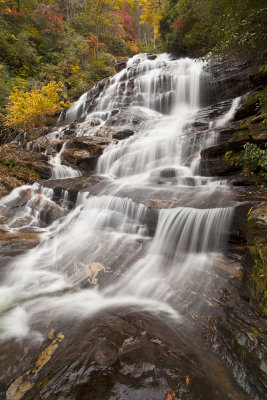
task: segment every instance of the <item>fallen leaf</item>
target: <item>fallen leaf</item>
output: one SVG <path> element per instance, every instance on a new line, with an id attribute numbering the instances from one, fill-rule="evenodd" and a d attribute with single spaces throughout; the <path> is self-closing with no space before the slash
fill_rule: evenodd
<path id="1" fill-rule="evenodd" d="M 247 215 L 248 217 L 253 209 L 253 206 L 252 206 L 249 211 Z"/>
<path id="2" fill-rule="evenodd" d="M 164 400 L 173 400 L 175 397 L 175 392 L 170 391 L 168 392 L 167 392 L 164 398 Z"/>
<path id="3" fill-rule="evenodd" d="M 189 385 L 190 381 L 190 377 L 188 376 L 187 375 L 185 380 L 187 387 Z"/>

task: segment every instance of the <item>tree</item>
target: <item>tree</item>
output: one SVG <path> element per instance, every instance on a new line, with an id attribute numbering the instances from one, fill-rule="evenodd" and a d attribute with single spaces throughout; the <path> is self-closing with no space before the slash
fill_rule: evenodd
<path id="1" fill-rule="evenodd" d="M 159 27 L 160 21 L 162 17 L 163 4 L 164 0 L 138 0 L 138 4 L 141 9 L 141 24 L 147 24 L 153 27 L 153 32 L 154 48 L 156 40 L 159 36 Z"/>

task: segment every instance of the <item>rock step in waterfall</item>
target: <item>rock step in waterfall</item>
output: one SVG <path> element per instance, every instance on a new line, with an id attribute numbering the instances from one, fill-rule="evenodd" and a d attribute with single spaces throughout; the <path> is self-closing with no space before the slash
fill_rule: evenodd
<path id="1" fill-rule="evenodd" d="M 155 56 L 141 54 L 129 60 L 125 69 L 98 85 L 73 104 L 60 118 L 66 125 L 47 135 L 48 145 L 46 150 L 42 150 L 43 142 L 27 145 L 28 149 L 44 151 L 49 157 L 52 172 L 50 180 L 15 190 L 0 201 L 5 232 L 40 232 L 40 244 L 7 261 L 0 289 L 0 340 L 4 342 L 13 339 L 25 340 L 29 337 L 35 342 L 45 339 L 45 320 L 62 330 L 78 319 L 83 325 L 89 317 L 92 324 L 110 310 L 127 310 L 138 313 L 147 313 L 168 326 L 186 326 L 185 309 L 197 314 L 205 302 L 196 300 L 196 295 L 211 296 L 216 268 L 227 264 L 224 254 L 233 217 L 240 203 L 231 201 L 231 188 L 224 179 L 201 176 L 200 151 L 219 140 L 217 129 L 230 121 L 242 98 L 223 103 L 216 115 L 198 120 L 203 110 L 202 88 L 208 84 L 208 74 L 203 71 L 203 61 L 187 59 L 173 60 L 166 54 Z M 224 377 L 224 385 L 220 385 L 220 376 L 205 376 L 203 385 L 192 386 L 192 393 L 201 392 L 200 399 L 247 399 L 246 393 L 225 373 L 223 365 L 210 354 L 203 365 L 211 371 L 213 362 Z M 83 166 L 91 162 L 86 146 L 95 138 L 111 138 L 95 157 L 99 157 L 95 171 L 75 169 L 64 160 L 64 155 L 74 142 L 79 146 L 73 158 L 81 157 Z M 126 383 L 121 391 L 123 399 L 140 398 L 134 390 Z M 180 334 L 190 341 L 190 329 L 181 328 Z M 160 199 L 164 191 L 173 193 L 167 203 Z M 193 345 L 193 352 L 199 360 L 203 360 L 203 353 Z M 115 134 L 128 131 L 122 140 L 115 139 Z M 232 270 L 237 276 L 239 267 L 233 263 Z M 43 399 L 48 398 L 48 392 L 44 388 Z M 154 392 L 155 398 L 161 399 L 159 392 Z M 197 289 L 193 292 L 192 283 L 196 283 Z M 59 383 L 65 374 L 61 370 Z M 181 397 L 184 389 L 178 385 Z M 106 388 L 107 398 L 113 398 Z M 164 378 L 161 385 L 167 388 Z M 93 342 L 99 340 L 92 334 Z M 64 398 L 71 398 L 69 392 Z"/>

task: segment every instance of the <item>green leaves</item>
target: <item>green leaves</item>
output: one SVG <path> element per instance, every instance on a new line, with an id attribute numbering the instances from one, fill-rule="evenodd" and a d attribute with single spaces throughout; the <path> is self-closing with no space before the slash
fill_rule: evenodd
<path id="1" fill-rule="evenodd" d="M 266 34 L 266 8 L 263 8 L 261 2 L 250 0 L 237 0 L 233 1 L 225 0 L 167 0 L 163 12 L 162 20 L 160 26 L 160 32 L 165 45 L 173 50 L 185 50 L 196 56 L 204 56 L 209 52 L 221 55 L 227 55 L 232 54 L 240 58 L 250 58 L 264 60 L 266 53 L 266 47 L 264 39 Z M 177 30 L 177 20 L 183 22 L 179 24 L 180 29 Z"/>

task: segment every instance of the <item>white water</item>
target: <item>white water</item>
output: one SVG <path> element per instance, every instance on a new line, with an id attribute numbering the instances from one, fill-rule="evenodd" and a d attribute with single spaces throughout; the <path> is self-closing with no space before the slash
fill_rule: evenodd
<path id="1" fill-rule="evenodd" d="M 231 106 L 228 112 L 226 113 L 220 118 L 215 122 L 216 126 L 223 126 L 225 125 L 233 119 L 235 112 L 237 108 L 241 103 L 241 101 L 242 97 L 238 97 L 234 99 L 233 100 Z"/>
<path id="2" fill-rule="evenodd" d="M 175 290 L 186 287 L 187 281 L 198 271 L 212 265 L 213 257 L 222 250 L 233 212 L 232 208 L 199 209 L 184 207 L 154 211 L 153 219 L 152 211 L 140 203 L 134 203 L 129 197 L 122 198 L 115 195 L 125 185 L 137 190 L 140 186 L 160 190 L 173 186 L 186 189 L 195 185 L 195 190 L 189 195 L 198 200 L 199 193 L 205 191 L 210 195 L 220 187 L 220 182 L 201 177 L 195 174 L 200 149 L 205 147 L 205 141 L 197 145 L 183 128 L 193 121 L 200 106 L 200 87 L 203 62 L 186 59 L 171 61 L 165 53 L 152 61 L 145 55 L 134 56 L 128 63 L 127 68 L 109 80 L 96 102 L 94 110 L 86 115 L 86 102 L 92 93 L 85 94 L 67 112 L 66 121 L 72 122 L 82 115 L 87 119 L 79 128 L 78 135 L 88 126 L 88 121 L 98 119 L 103 127 L 110 118 L 113 109 L 127 110 L 125 124 L 133 124 L 135 135 L 107 148 L 98 161 L 97 172 L 109 177 L 115 186 L 114 195 L 103 193 L 94 197 L 87 193 L 80 193 L 75 208 L 66 215 L 56 219 L 43 233 L 39 245 L 10 262 L 0 289 L 0 338 L 21 337 L 30 333 L 32 324 L 44 320 L 49 313 L 53 312 L 54 318 L 70 318 L 77 315 L 87 317 L 105 308 L 132 305 L 155 312 L 162 311 L 172 317 L 179 317 L 168 302 Z M 16 190 L 0 201 L 2 209 L 9 210 L 23 190 L 29 190 L 29 199 L 19 211 L 21 222 L 27 215 L 27 221 L 18 228 L 27 229 L 32 226 L 40 226 L 40 219 L 32 205 L 35 198 L 32 187 Z M 84 290 L 79 287 L 90 278 L 93 263 L 98 263 L 102 271 L 113 276 L 113 282 L 102 289 L 96 286 Z M 50 159 L 53 180 L 79 176 L 79 172 L 61 164 L 61 155 L 65 148 L 65 144 L 59 153 Z M 164 178 L 167 170 L 171 170 L 171 179 L 165 179 L 163 186 L 156 181 Z M 52 193 L 41 193 L 46 202 L 52 202 Z M 146 116 L 138 126 L 133 123 L 137 115 Z M 155 233 L 151 232 L 151 218 L 155 223 L 159 217 Z M 63 193 L 63 208 L 67 207 L 68 193 Z M 6 229 L 15 229 L 12 219 L 6 225 Z M 95 134 L 97 128 L 93 127 L 83 134 Z M 134 101 L 129 105 L 129 91 L 133 94 Z"/>
<path id="3" fill-rule="evenodd" d="M 81 176 L 81 173 L 77 170 L 75 170 L 71 167 L 64 165 L 61 164 L 61 157 L 66 148 L 67 142 L 65 142 L 62 147 L 60 151 L 54 157 L 52 156 L 49 157 L 49 162 L 52 168 L 51 180 L 52 179 L 60 179 L 73 178 Z"/>

